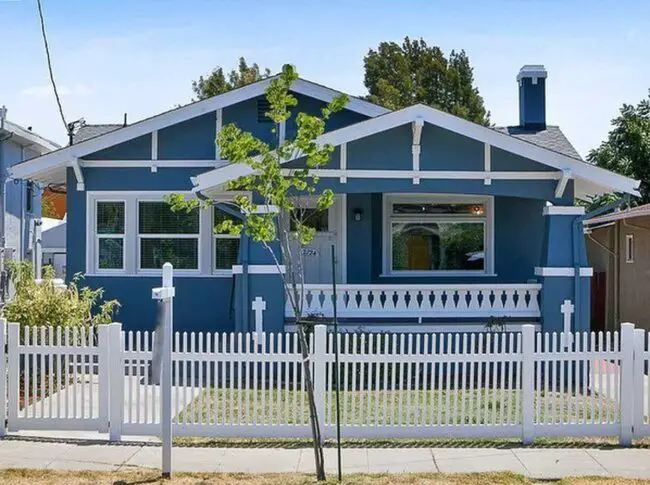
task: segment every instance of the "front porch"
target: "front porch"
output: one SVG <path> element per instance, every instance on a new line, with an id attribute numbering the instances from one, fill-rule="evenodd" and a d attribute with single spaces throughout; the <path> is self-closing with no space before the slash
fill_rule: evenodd
<path id="1" fill-rule="evenodd" d="M 310 317 L 320 316 L 330 318 L 334 315 L 334 301 L 340 318 L 353 318 L 395 320 L 409 318 L 433 318 L 482 319 L 486 321 L 491 317 L 520 318 L 535 320 L 540 317 L 540 293 L 542 284 L 483 284 L 447 285 L 439 284 L 417 285 L 393 284 L 389 285 L 359 284 L 336 285 L 336 298 L 334 298 L 332 284 L 306 284 L 302 298 L 303 315 Z M 294 318 L 294 312 L 288 301 L 285 307 L 285 318 Z"/>

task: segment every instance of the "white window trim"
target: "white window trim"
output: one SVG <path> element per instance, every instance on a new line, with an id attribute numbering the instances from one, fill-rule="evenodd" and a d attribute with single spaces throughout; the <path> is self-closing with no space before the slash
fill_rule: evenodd
<path id="1" fill-rule="evenodd" d="M 216 247 L 218 239 L 234 239 L 241 240 L 240 236 L 236 236 L 228 234 L 214 233 L 213 228 L 215 227 L 214 210 L 214 206 L 209 210 L 210 222 L 210 231 L 212 234 L 211 259 L 211 263 L 212 273 L 215 275 L 229 276 L 233 274 L 232 268 L 230 269 L 216 267 Z M 221 202 L 228 202 L 226 200 L 220 201 Z M 241 245 L 240 250 L 241 252 Z"/>
<path id="2" fill-rule="evenodd" d="M 634 263 L 634 257 L 635 247 L 634 234 L 626 234 L 625 257 L 626 263 Z"/>
<path id="3" fill-rule="evenodd" d="M 86 276 L 114 276 L 149 277 L 162 275 L 162 269 L 140 269 L 140 239 L 138 222 L 140 201 L 163 201 L 165 196 L 174 193 L 179 193 L 189 197 L 194 197 L 194 193 L 187 191 L 86 191 Z M 96 227 L 96 201 L 109 202 L 121 201 L 125 203 L 125 224 L 123 270 L 99 270 L 97 262 L 98 253 Z M 232 276 L 232 270 L 213 270 L 214 264 L 214 246 L 212 209 L 205 209 L 200 212 L 199 239 L 199 270 L 175 270 L 175 275 L 187 277 L 228 277 Z M 173 235 L 163 234 L 157 237 L 176 237 Z M 231 198 L 233 194 L 229 192 L 227 200 Z M 156 235 L 145 235 L 145 237 L 156 237 Z M 196 237 L 195 235 L 181 235 L 183 236 Z"/>
<path id="4" fill-rule="evenodd" d="M 461 277 L 494 276 L 494 196 L 475 196 L 440 194 L 411 194 L 389 193 L 383 195 L 382 213 L 383 255 L 383 261 L 382 276 L 399 277 L 417 277 L 421 276 L 440 277 Z M 392 271 L 392 262 L 391 210 L 391 204 L 395 202 L 411 202 L 415 201 L 429 203 L 433 202 L 456 203 L 483 203 L 486 209 L 485 220 L 485 269 L 481 271 L 444 270 L 418 271 Z M 450 217 L 450 221 L 462 219 Z"/>
<path id="5" fill-rule="evenodd" d="M 127 202 L 123 199 L 110 199 L 98 198 L 93 201 L 92 229 L 94 234 L 92 243 L 94 246 L 93 268 L 95 272 L 118 274 L 124 274 L 126 267 L 126 249 L 127 215 Z M 99 234 L 97 231 L 97 222 L 96 218 L 97 214 L 97 207 L 99 203 L 107 203 L 122 202 L 124 205 L 124 228 L 122 234 Z M 99 268 L 99 243 L 100 239 L 122 239 L 123 243 L 122 250 L 122 268 Z"/>

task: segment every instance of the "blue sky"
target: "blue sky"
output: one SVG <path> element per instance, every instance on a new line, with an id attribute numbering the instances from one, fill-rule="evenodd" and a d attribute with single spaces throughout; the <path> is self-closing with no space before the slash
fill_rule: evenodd
<path id="1" fill-rule="evenodd" d="M 46 19 L 57 82 L 63 94 L 64 109 L 69 120 L 83 117 L 90 123 L 119 123 L 126 111 L 131 122 L 191 101 L 191 81 L 216 66 L 235 67 L 239 55 L 277 72 L 287 61 L 297 66 L 300 76 L 352 94 L 363 94 L 363 55 L 383 40 L 401 40 L 405 35 L 422 38 L 446 51 L 465 48 L 475 69 L 475 80 L 496 125 L 518 123 L 516 74 L 523 64 L 544 63 L 549 73 L 547 88 L 547 123 L 560 125 L 583 156 L 602 141 L 622 102 L 637 103 L 650 89 L 650 1 L 611 2 L 566 0 L 522 1 L 349 1 L 329 0 L 274 1 L 142 0 L 42 0 Z M 0 105 L 7 105 L 9 118 L 63 144 L 66 136 L 49 86 L 35 0 L 0 0 L 0 30 L 5 48 L 0 59 Z"/>

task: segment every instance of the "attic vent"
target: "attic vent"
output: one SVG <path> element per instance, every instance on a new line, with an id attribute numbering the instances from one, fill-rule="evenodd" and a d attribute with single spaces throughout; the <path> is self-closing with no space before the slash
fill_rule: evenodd
<path id="1" fill-rule="evenodd" d="M 267 99 L 257 99 L 257 115 L 258 123 L 272 123 L 272 120 L 265 114 L 271 109 L 270 104 Z"/>

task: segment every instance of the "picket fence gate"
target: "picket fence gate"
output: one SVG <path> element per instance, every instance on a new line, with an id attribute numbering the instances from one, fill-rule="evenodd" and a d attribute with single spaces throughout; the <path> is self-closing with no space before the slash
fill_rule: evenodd
<path id="1" fill-rule="evenodd" d="M 541 436 L 618 436 L 622 445 L 650 435 L 648 369 L 650 361 L 646 332 L 623 323 L 620 332 L 553 334 L 535 332 L 534 326 L 524 326 L 521 333 L 338 334 L 342 437 L 355 438 L 473 438 L 514 437 L 528 443 Z M 96 333 L 85 329 L 20 328 L 18 324 L 0 324 L 0 398 L 0 434 L 26 429 L 51 430 L 92 430 L 109 433 L 110 439 L 118 440 L 127 435 L 159 435 L 161 427 L 160 387 L 151 373 L 155 335 L 148 332 L 123 332 L 119 323 L 99 326 Z M 296 334 L 216 333 L 176 333 L 172 343 L 172 425 L 175 436 L 270 437 L 310 437 L 306 388 L 301 367 L 302 359 Z M 335 399 L 334 334 L 318 324 L 309 338 L 315 397 L 324 438 L 335 437 Z"/>

